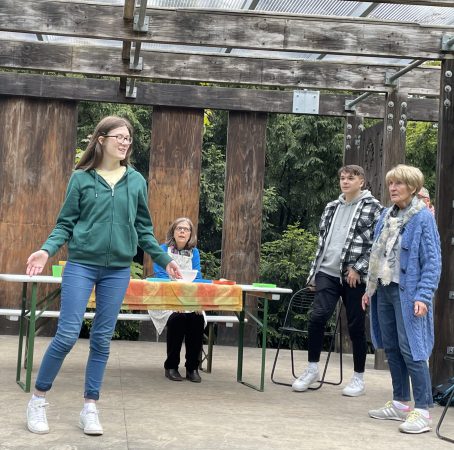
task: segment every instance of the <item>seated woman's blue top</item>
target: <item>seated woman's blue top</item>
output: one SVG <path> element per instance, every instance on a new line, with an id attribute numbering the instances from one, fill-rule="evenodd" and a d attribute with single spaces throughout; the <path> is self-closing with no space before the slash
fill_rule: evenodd
<path id="1" fill-rule="evenodd" d="M 192 269 L 198 271 L 197 275 L 194 281 L 203 279 L 201 272 L 200 258 L 200 254 L 198 249 L 194 247 L 192 250 L 184 250 L 189 257 L 190 253 L 192 256 Z M 170 278 L 166 271 L 157 264 L 153 262 L 154 277 L 159 278 L 163 278 L 168 279 Z M 161 247 L 168 254 L 168 247 L 166 244 L 162 244 Z M 173 256 L 170 252 L 168 256 Z"/>

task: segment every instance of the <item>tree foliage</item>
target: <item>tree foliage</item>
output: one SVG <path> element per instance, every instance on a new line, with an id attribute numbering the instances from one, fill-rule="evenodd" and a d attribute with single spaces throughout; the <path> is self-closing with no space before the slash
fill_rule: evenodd
<path id="1" fill-rule="evenodd" d="M 407 163 L 420 168 L 425 177 L 425 186 L 431 194 L 431 198 L 435 196 L 436 180 L 436 168 L 437 150 L 438 128 L 431 123 L 423 122 L 408 122 L 407 129 L 406 155 Z"/>
<path id="2" fill-rule="evenodd" d="M 298 222 L 305 228 L 312 231 L 317 229 L 320 216 L 326 203 L 338 196 L 338 186 L 337 171 L 342 163 L 342 120 L 335 118 L 324 118 L 312 116 L 280 115 L 272 115 L 269 120 L 267 142 L 266 185 L 275 187 L 276 197 L 279 201 L 277 210 L 269 218 L 278 236 L 288 225 Z"/>

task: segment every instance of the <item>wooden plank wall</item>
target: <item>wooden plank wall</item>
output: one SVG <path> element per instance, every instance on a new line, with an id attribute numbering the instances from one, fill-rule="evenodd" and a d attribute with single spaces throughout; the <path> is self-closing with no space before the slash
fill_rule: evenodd
<path id="1" fill-rule="evenodd" d="M 199 198 L 201 163 L 201 156 L 203 129 L 203 110 L 199 109 L 179 108 L 155 107 L 153 111 L 153 117 L 149 173 L 149 206 L 152 217 L 156 237 L 160 243 L 164 242 L 167 229 L 176 218 L 184 216 L 190 218 L 197 232 L 199 209 Z M 152 267 L 150 258 L 144 257 L 144 274 L 152 274 Z"/>
<path id="2" fill-rule="evenodd" d="M 25 273 L 26 262 L 29 255 L 40 247 L 52 229 L 64 198 L 67 183 L 74 165 L 76 140 L 77 111 L 75 102 L 39 100 L 14 97 L 16 98 L 0 98 L 0 205 L 0 273 Z M 0 287 L 0 304 L 4 307 L 19 308 L 20 304 L 21 285 L 1 282 Z M 66 257 L 66 250 L 61 250 L 55 257 L 50 259 L 43 274 L 50 275 L 52 263 Z"/>

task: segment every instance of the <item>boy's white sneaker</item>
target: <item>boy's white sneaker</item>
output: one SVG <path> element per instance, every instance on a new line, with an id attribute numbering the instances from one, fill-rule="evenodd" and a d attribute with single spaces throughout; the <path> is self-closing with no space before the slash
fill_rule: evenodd
<path id="1" fill-rule="evenodd" d="M 301 376 L 294 381 L 292 385 L 292 390 L 298 392 L 302 392 L 308 390 L 309 386 L 318 382 L 320 375 L 318 369 L 314 370 L 310 370 L 309 368 L 306 368 Z"/>
<path id="2" fill-rule="evenodd" d="M 342 395 L 351 397 L 355 397 L 359 396 L 364 395 L 365 391 L 365 385 L 364 381 L 360 378 L 354 375 L 351 380 L 349 384 L 342 390 Z"/>

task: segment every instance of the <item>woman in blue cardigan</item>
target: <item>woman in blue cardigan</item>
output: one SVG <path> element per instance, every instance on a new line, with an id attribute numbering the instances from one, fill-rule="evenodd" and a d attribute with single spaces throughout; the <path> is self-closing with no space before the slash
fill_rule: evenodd
<path id="1" fill-rule="evenodd" d="M 200 383 L 201 378 L 198 372 L 199 358 L 203 343 L 203 333 L 205 326 L 205 316 L 203 312 L 195 312 L 151 311 L 150 315 L 159 333 L 167 326 L 167 358 L 164 364 L 165 376 L 172 381 L 182 381 L 183 379 L 178 369 L 182 344 L 184 339 L 186 350 L 186 378 L 190 381 Z M 197 240 L 192 221 L 187 218 L 183 217 L 175 220 L 168 230 L 165 243 L 161 245 L 162 249 L 179 265 L 180 269 L 188 270 L 192 269 L 197 271 L 196 279 L 202 279 L 200 263 L 200 255 L 196 246 Z M 154 264 L 154 273 L 156 278 L 169 278 L 168 274 L 158 264 Z"/>
<path id="2" fill-rule="evenodd" d="M 441 269 L 440 239 L 433 215 L 422 201 L 416 195 L 423 185 L 424 177 L 419 169 L 405 165 L 399 165 L 387 172 L 386 181 L 393 206 L 383 212 L 377 224 L 370 259 L 366 292 L 363 298 L 363 308 L 371 304 L 371 334 L 375 348 L 384 348 L 391 374 L 393 390 L 393 400 L 388 402 L 384 407 L 368 411 L 371 418 L 404 421 L 399 427 L 400 432 L 415 434 L 430 431 L 432 423 L 428 407 L 433 407 L 430 376 L 428 362 L 434 343 L 433 308 L 433 297 L 439 281 Z M 415 405 L 412 411 L 409 405 L 410 395 L 410 380 Z"/>

